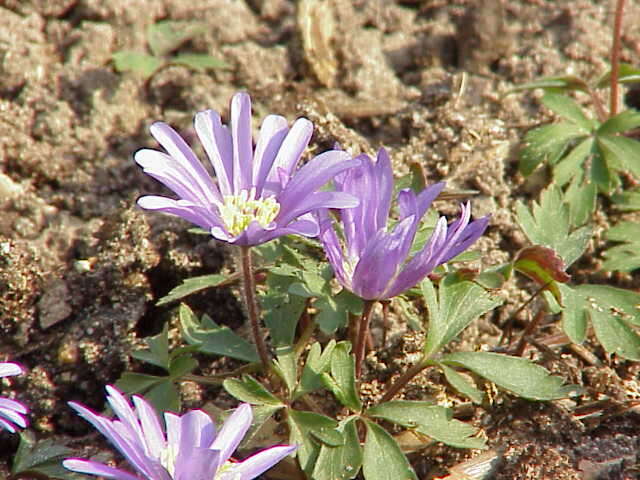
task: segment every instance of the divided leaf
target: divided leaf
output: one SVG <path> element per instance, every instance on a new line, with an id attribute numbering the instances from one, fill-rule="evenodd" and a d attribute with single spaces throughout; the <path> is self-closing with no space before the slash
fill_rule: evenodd
<path id="1" fill-rule="evenodd" d="M 158 300 L 156 304 L 157 306 L 161 306 L 183 298 L 189 295 L 205 289 L 218 286 L 228 281 L 228 276 L 216 274 L 187 278 L 181 284 L 174 288 L 166 295 Z"/>
<path id="2" fill-rule="evenodd" d="M 528 238 L 533 244 L 546 246 L 552 248 L 564 261 L 566 266 L 569 266 L 582 255 L 592 234 L 592 227 L 586 226 L 570 231 L 570 209 L 563 200 L 560 190 L 556 186 L 552 185 L 542 192 L 539 204 L 534 202 L 531 211 L 521 202 L 517 202 L 516 209 L 519 224 Z"/>
<path id="3" fill-rule="evenodd" d="M 544 287 L 552 293 L 559 304 L 562 304 L 561 295 L 557 283 L 565 283 L 571 278 L 565 271 L 565 267 L 562 260 L 553 249 L 535 244 L 534 246 L 526 247 L 519 251 L 514 261 L 514 269 L 532 279 L 540 287 Z"/>
<path id="4" fill-rule="evenodd" d="M 429 358 L 455 337 L 473 321 L 483 314 L 495 308 L 502 303 L 502 299 L 492 296 L 484 289 L 475 283 L 467 281 L 458 281 L 455 275 L 448 275 L 440 281 L 437 298 L 433 285 L 428 278 L 421 282 L 422 293 L 429 311 L 429 325 L 427 337 L 424 348 L 424 355 Z"/>
<path id="5" fill-rule="evenodd" d="M 190 345 L 198 345 L 198 350 L 203 353 L 227 356 L 248 362 L 258 362 L 259 358 L 253 345 L 227 327 L 218 325 L 206 314 L 202 316 L 201 322 L 199 322 L 196 316 L 187 305 L 183 304 L 180 307 L 179 314 L 183 337 Z"/>
<path id="6" fill-rule="evenodd" d="M 366 480 L 417 480 L 417 476 L 411 467 L 406 457 L 393 437 L 384 429 L 372 421 L 365 420 L 367 432 L 363 456 L 363 473 Z"/>
<path id="7" fill-rule="evenodd" d="M 332 352 L 330 368 L 331 374 L 323 373 L 322 379 L 326 387 L 331 391 L 341 404 L 356 412 L 361 411 L 362 405 L 356 385 L 355 372 L 355 358 L 350 354 L 351 346 L 349 342 L 339 342 Z"/>
<path id="8" fill-rule="evenodd" d="M 143 53 L 125 50 L 116 52 L 112 55 L 115 69 L 119 72 L 131 71 L 141 75 L 146 78 L 152 76 L 154 72 L 162 66 L 164 62 L 160 59 L 154 56 Z"/>
<path id="9" fill-rule="evenodd" d="M 379 404 L 367 410 L 368 415 L 378 418 L 382 418 L 404 427 L 412 429 L 419 433 L 449 445 L 460 448 L 485 448 L 485 440 L 476 436 L 477 430 L 470 425 L 452 418 L 452 410 L 441 406 L 431 404 L 427 402 L 398 400 Z"/>
<path id="10" fill-rule="evenodd" d="M 311 346 L 307 358 L 297 389 L 294 395 L 294 399 L 323 387 L 324 385 L 322 378 L 322 374 L 326 372 L 330 367 L 332 357 L 332 353 L 336 345 L 336 341 L 332 339 L 325 347 L 322 353 L 320 344 L 316 342 Z"/>
<path id="11" fill-rule="evenodd" d="M 337 437 L 341 438 L 340 444 L 344 445 L 345 441 L 342 432 L 338 430 L 338 423 L 334 420 L 326 416 L 312 412 L 289 409 L 287 418 L 290 429 L 289 445 L 299 445 L 296 454 L 302 470 L 309 475 L 313 472 L 322 445 L 336 446 L 335 441 Z M 321 439 L 329 440 L 326 444 Z"/>
<path id="12" fill-rule="evenodd" d="M 521 397 L 533 400 L 551 400 L 568 397 L 575 390 L 574 386 L 563 386 L 563 379 L 551 375 L 548 370 L 524 358 L 488 352 L 458 352 L 443 356 L 440 360 L 441 363 L 465 368 L 489 380 L 499 386 Z"/>
<path id="13" fill-rule="evenodd" d="M 283 403 L 260 383 L 250 375 L 243 375 L 241 379 L 230 378 L 223 381 L 223 386 L 228 393 L 238 400 L 255 405 L 269 405 L 279 407 L 284 407 Z"/>
<path id="14" fill-rule="evenodd" d="M 607 352 L 614 353 L 631 360 L 640 360 L 640 337 L 636 331 L 636 327 L 640 325 L 640 294 L 632 291 L 603 285 L 593 285 L 585 284 L 573 288 L 563 287 L 566 292 L 565 297 L 569 300 L 563 311 L 563 328 L 572 341 L 578 343 L 583 340 L 586 334 L 586 325 L 587 319 L 591 320 L 596 337 Z"/>
<path id="15" fill-rule="evenodd" d="M 363 451 L 358 437 L 356 417 L 348 417 L 340 422 L 336 430 L 342 433 L 344 440 L 343 445 L 339 446 L 322 445 L 311 477 L 315 480 L 350 480 L 356 477 L 362 465 L 363 457 Z"/>
<path id="16" fill-rule="evenodd" d="M 603 270 L 630 272 L 640 268 L 640 223 L 632 222 L 622 222 L 609 230 L 605 235 L 606 239 L 613 242 L 620 242 L 621 244 L 608 249 L 603 253 L 606 259 L 602 266 Z"/>

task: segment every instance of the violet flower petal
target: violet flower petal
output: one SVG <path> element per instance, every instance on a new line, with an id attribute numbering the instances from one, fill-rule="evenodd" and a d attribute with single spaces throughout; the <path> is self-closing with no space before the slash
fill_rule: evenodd
<path id="1" fill-rule="evenodd" d="M 264 185 L 278 153 L 283 147 L 283 142 L 289 133 L 288 122 L 284 117 L 277 115 L 268 115 L 262 123 L 255 149 L 253 160 L 253 174 L 252 183 L 256 190 L 256 194 L 258 197 L 262 196 Z"/>
<path id="2" fill-rule="evenodd" d="M 249 404 L 243 403 L 228 417 L 216 438 L 210 446 L 211 449 L 220 451 L 220 456 L 221 462 L 225 462 L 229 459 L 240 443 L 251 425 L 253 417 L 252 411 Z"/>
<path id="3" fill-rule="evenodd" d="M 2 362 L 0 365 L 0 378 L 2 377 L 15 376 L 24 373 L 24 369 L 19 365 L 15 363 L 11 362 Z"/>
<path id="4" fill-rule="evenodd" d="M 300 118 L 295 121 L 283 142 L 269 170 L 261 169 L 261 176 L 265 170 L 269 173 L 264 177 L 269 188 L 269 193 L 275 195 L 281 190 L 272 187 L 279 184 L 282 187 L 281 175 L 285 174 L 287 178 L 292 176 L 295 168 L 304 151 L 307 147 L 311 138 L 313 131 L 313 125 L 308 119 Z"/>
<path id="5" fill-rule="evenodd" d="M 79 473 L 98 476 L 114 480 L 142 480 L 141 477 L 131 474 L 122 470 L 105 465 L 97 462 L 76 458 L 69 458 L 62 462 L 63 466 L 69 470 Z"/>
<path id="6" fill-rule="evenodd" d="M 231 466 L 227 472 L 223 472 L 220 476 L 220 480 L 251 480 L 256 478 L 296 450 L 297 446 L 274 446 L 261 451 L 242 461 Z"/>
<path id="7" fill-rule="evenodd" d="M 219 114 L 212 110 L 207 110 L 196 114 L 194 123 L 197 134 L 206 152 L 215 173 L 218 183 L 218 187 L 223 195 L 231 195 L 234 193 L 233 184 L 233 146 L 231 135 L 227 127 L 223 125 Z"/>
<path id="8" fill-rule="evenodd" d="M 230 123 L 233 146 L 233 183 L 234 193 L 237 194 L 242 190 L 248 190 L 251 188 L 252 174 L 252 162 L 253 158 L 252 149 L 251 126 L 251 103 L 249 95 L 244 92 L 240 92 L 232 97 L 230 111 L 230 115 L 231 119 Z"/>

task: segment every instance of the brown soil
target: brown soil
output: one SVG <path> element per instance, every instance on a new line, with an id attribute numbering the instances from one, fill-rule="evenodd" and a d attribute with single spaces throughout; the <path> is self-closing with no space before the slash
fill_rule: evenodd
<path id="1" fill-rule="evenodd" d="M 75 399 L 100 409 L 103 403 L 103 384 L 115 382 L 124 370 L 144 371 L 145 366 L 131 361 L 129 352 L 168 321 L 175 325 L 175 306 L 155 307 L 154 302 L 185 278 L 233 266 L 226 247 L 187 232 L 183 221 L 141 212 L 133 203 L 140 193 L 161 192 L 161 186 L 141 173 L 132 160 L 132 153 L 142 147 L 155 147 L 146 127 L 162 118 L 191 138 L 193 113 L 209 107 L 226 113 L 228 100 L 239 88 L 251 91 L 257 118 L 274 111 L 291 119 L 305 115 L 317 125 L 312 145 L 321 151 L 337 142 L 349 151 L 374 153 L 381 144 L 389 149 L 399 178 L 414 161 L 423 166 L 429 181 L 447 180 L 449 188 L 475 189 L 474 215 L 493 214 L 487 235 L 478 242 L 485 267 L 503 262 L 527 242 L 513 218 L 516 198 L 532 199 L 548 179 L 539 174 L 526 181 L 516 172 L 518 142 L 527 129 L 553 117 L 538 106 L 537 92 L 503 96 L 511 87 L 540 77 L 568 73 L 594 79 L 607 69 L 614 2 L 607 0 L 481 0 L 427 1 L 337 0 L 292 2 L 285 0 L 112 0 L 3 0 L 0 7 L 0 358 L 19 361 L 29 369 L 28 375 L 3 382 L 2 393 L 25 401 L 31 407 L 31 427 L 39 437 L 86 445 L 88 429 L 65 405 Z M 607 358 L 596 344 L 586 344 L 597 362 L 590 364 L 565 349 L 539 358 L 542 365 L 589 390 L 581 404 L 609 398 L 589 416 L 577 416 L 575 402 L 530 403 L 497 393 L 490 404 L 467 415 L 503 455 L 493 479 L 554 479 L 637 478 L 640 414 L 623 406 L 640 397 L 636 365 Z M 114 71 L 110 55 L 123 49 L 144 51 L 146 27 L 160 19 L 203 21 L 208 30 L 183 46 L 183 51 L 208 53 L 225 60 L 231 68 L 199 73 L 178 65 L 162 69 L 150 79 Z M 528 297 L 525 282 L 506 291 L 507 305 L 500 313 L 469 328 L 459 342 L 465 350 L 496 342 L 498 325 Z M 242 325 L 242 309 L 235 291 L 222 289 L 188 298 L 191 308 L 235 327 Z M 434 445 L 411 456 L 420 479 L 446 475 L 448 468 L 477 454 Z M 600 231 L 615 219 L 604 212 L 598 216 L 598 234 L 573 277 L 639 289 L 639 278 L 598 274 Z M 640 58 L 640 6 L 627 1 L 621 59 L 638 66 Z M 370 355 L 371 390 L 384 366 L 407 364 L 415 338 L 393 335 L 395 357 Z M 184 386 L 185 407 L 196 407 L 207 401 L 227 406 L 217 387 Z M 425 374 L 406 392 L 407 398 L 447 396 L 442 382 Z M 0 477 L 7 476 L 18 437 L 0 434 Z M 455 213 L 457 204 L 443 202 L 437 206 L 443 213 Z M 312 22 L 299 21 L 296 6 L 307 9 Z M 101 445 L 94 434 L 88 443 Z"/>

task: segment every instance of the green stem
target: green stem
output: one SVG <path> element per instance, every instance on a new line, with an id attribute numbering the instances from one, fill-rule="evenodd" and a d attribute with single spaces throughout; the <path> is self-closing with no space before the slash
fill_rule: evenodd
<path id="1" fill-rule="evenodd" d="M 611 64 L 610 87 L 610 102 L 609 117 L 613 117 L 617 114 L 618 104 L 618 90 L 619 68 L 619 62 L 621 46 L 621 32 L 625 0 L 617 0 L 613 33 L 613 41 L 611 53 Z"/>
<path id="2" fill-rule="evenodd" d="M 254 340 L 256 346 L 265 372 L 270 368 L 270 361 L 265 342 L 260 329 L 258 307 L 255 291 L 256 289 L 251 254 L 250 246 L 240 246 L 243 281 L 243 293 L 249 319 Z"/>
<path id="3" fill-rule="evenodd" d="M 369 327 L 370 318 L 373 307 L 375 304 L 375 300 L 366 300 L 364 303 L 362 315 L 359 324 L 355 349 L 355 369 L 356 379 L 360 379 L 362 368 L 362 364 L 365 354 L 366 340 Z"/>
<path id="4" fill-rule="evenodd" d="M 380 402 L 383 403 L 392 400 L 394 396 L 402 390 L 413 378 L 424 370 L 428 365 L 426 356 L 407 370 L 387 389 Z"/>

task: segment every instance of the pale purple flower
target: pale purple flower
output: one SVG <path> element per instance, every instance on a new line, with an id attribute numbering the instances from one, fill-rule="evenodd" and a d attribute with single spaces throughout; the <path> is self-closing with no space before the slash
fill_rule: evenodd
<path id="1" fill-rule="evenodd" d="M 0 397 L 0 430 L 5 429 L 12 433 L 16 432 L 18 427 L 23 428 L 27 426 L 26 414 L 28 413 L 28 409 L 24 405 L 17 401 L 11 399 Z M 19 375 L 25 372 L 19 364 L 11 362 L 0 362 L 0 378 L 5 377 Z"/>
<path id="2" fill-rule="evenodd" d="M 410 189 L 403 189 L 398 196 L 400 218 L 397 224 L 388 232 L 387 227 L 392 198 L 393 180 L 390 160 L 386 151 L 381 148 L 374 163 L 367 155 L 360 155 L 361 165 L 338 175 L 334 181 L 337 191 L 353 194 L 361 200 L 358 207 L 341 211 L 342 239 L 338 236 L 328 212 L 324 211 L 319 212 L 321 227 L 320 239 L 337 278 L 344 287 L 365 300 L 382 300 L 391 298 L 414 286 L 437 267 L 464 251 L 482 235 L 488 223 L 488 216 L 470 223 L 470 204 L 462 205 L 461 218 L 448 225 L 444 217 L 439 218 L 431 236 L 420 251 L 408 259 L 421 220 L 432 202 L 444 188 L 444 183 L 437 183 L 425 189 L 417 195 Z"/>
<path id="3" fill-rule="evenodd" d="M 167 124 L 160 122 L 154 123 L 150 128 L 151 133 L 168 153 L 143 148 L 135 154 L 135 160 L 145 172 L 172 190 L 179 199 L 152 195 L 140 197 L 138 204 L 141 208 L 177 215 L 209 231 L 213 237 L 226 242 L 244 246 L 257 245 L 287 234 L 298 234 L 310 237 L 318 236 L 319 230 L 317 223 L 311 212 L 319 208 L 348 208 L 356 205 L 356 201 L 352 196 L 342 193 L 317 190 L 338 173 L 357 164 L 346 152 L 335 150 L 319 154 L 296 172 L 296 167 L 311 137 L 313 129 L 312 123 L 306 119 L 298 119 L 289 130 L 286 118 L 270 114 L 263 121 L 255 147 L 252 142 L 251 125 L 251 104 L 249 94 L 238 93 L 232 98 L 230 110 L 230 126 L 223 125 L 219 114 L 211 110 L 200 112 L 195 116 L 195 130 L 208 156 L 217 180 L 215 183 L 187 143 Z"/>
<path id="4" fill-rule="evenodd" d="M 75 402 L 70 402 L 70 406 L 104 435 L 129 462 L 134 469 L 133 473 L 89 460 L 71 458 L 63 461 L 64 468 L 77 472 L 117 480 L 251 480 L 262 474 L 295 450 L 295 446 L 274 446 L 263 450 L 240 462 L 229 460 L 252 423 L 252 412 L 249 404 L 242 404 L 232 413 L 218 432 L 210 416 L 200 410 L 192 410 L 181 416 L 168 412 L 164 412 L 164 427 L 161 423 L 153 407 L 141 397 L 133 395 L 133 407 L 118 390 L 111 386 L 107 386 L 107 400 L 119 419 L 111 419 L 98 414 Z"/>

